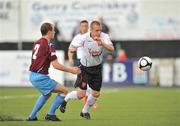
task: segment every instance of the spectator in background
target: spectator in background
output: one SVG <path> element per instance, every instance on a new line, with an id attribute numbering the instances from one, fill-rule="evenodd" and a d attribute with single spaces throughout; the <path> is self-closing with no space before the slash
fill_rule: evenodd
<path id="1" fill-rule="evenodd" d="M 72 38 L 73 38 L 78 34 L 80 33 L 80 21 L 77 21 L 77 24 L 74 28 L 72 34 Z"/>
<path id="2" fill-rule="evenodd" d="M 112 52 L 108 52 L 105 56 L 106 57 L 104 57 L 106 62 L 113 62 L 114 60 L 114 56 Z"/>
<path id="3" fill-rule="evenodd" d="M 118 61 L 126 61 L 127 60 L 127 56 L 125 50 L 121 49 L 119 52 L 117 59 L 118 57 Z"/>
<path id="4" fill-rule="evenodd" d="M 102 32 L 103 32 L 110 35 L 110 30 L 109 26 L 105 23 L 103 18 L 101 17 L 100 16 L 99 20 L 102 26 Z"/>
<path id="5" fill-rule="evenodd" d="M 122 47 L 120 43 L 116 43 L 116 53 L 117 61 L 126 61 L 128 59 L 125 51 Z"/>
<path id="6" fill-rule="evenodd" d="M 101 24 L 102 28 L 102 32 L 106 33 L 106 34 L 110 35 L 110 30 L 109 26 L 105 23 L 103 17 L 101 17 L 100 16 L 99 21 Z M 104 50 L 104 55 L 105 57 L 103 58 L 107 59 L 110 55 L 108 55 L 112 53 L 111 52 L 107 50 Z"/>
<path id="7" fill-rule="evenodd" d="M 52 42 L 55 46 L 55 47 L 59 46 L 60 41 L 63 41 L 63 37 L 60 30 L 59 29 L 58 24 L 60 23 L 57 21 L 55 21 L 54 25 L 54 29 L 55 33 L 54 38 L 52 41 Z"/>

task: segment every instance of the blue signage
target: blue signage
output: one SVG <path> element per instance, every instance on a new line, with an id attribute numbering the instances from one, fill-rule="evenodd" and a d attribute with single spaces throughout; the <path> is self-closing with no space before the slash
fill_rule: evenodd
<path id="1" fill-rule="evenodd" d="M 136 61 L 128 60 L 129 61 L 119 62 L 104 62 L 103 67 L 103 85 L 108 86 L 120 86 L 133 85 L 137 85 L 139 84 L 144 85 L 148 84 L 149 79 L 148 81 L 149 76 L 148 72 L 141 71 L 137 66 L 137 62 Z"/>

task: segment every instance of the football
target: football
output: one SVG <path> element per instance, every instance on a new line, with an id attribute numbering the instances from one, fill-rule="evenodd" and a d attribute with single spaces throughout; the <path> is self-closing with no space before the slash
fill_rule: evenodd
<path id="1" fill-rule="evenodd" d="M 146 71 L 150 70 L 152 66 L 152 62 L 151 58 L 150 58 L 146 56 L 142 57 L 138 60 L 138 68 L 141 70 Z"/>

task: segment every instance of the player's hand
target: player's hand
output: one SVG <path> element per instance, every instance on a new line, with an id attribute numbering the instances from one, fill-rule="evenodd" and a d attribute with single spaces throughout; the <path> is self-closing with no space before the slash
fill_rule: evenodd
<path id="1" fill-rule="evenodd" d="M 103 45 L 102 44 L 102 40 L 98 37 L 94 37 L 94 39 L 99 46 Z"/>
<path id="2" fill-rule="evenodd" d="M 74 74 L 80 74 L 81 72 L 80 68 L 76 67 L 71 67 L 71 73 Z"/>

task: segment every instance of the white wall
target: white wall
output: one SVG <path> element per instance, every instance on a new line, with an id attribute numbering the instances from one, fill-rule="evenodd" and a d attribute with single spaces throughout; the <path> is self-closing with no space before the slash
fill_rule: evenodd
<path id="1" fill-rule="evenodd" d="M 105 19 L 106 23 L 110 26 L 112 31 L 111 38 L 115 40 L 129 40 L 143 39 L 147 40 L 152 39 L 180 39 L 180 20 L 179 16 L 180 10 L 180 0 L 97 0 L 89 0 L 91 1 L 83 0 L 70 0 L 66 1 L 62 0 L 6 0 L 0 0 L 0 42 L 8 41 L 12 42 L 23 41 L 33 41 L 40 37 L 39 29 L 41 22 L 48 19 L 52 21 L 57 20 L 59 21 L 59 27 L 62 33 L 65 40 L 71 40 L 71 34 L 73 29 L 77 23 L 78 20 L 86 19 L 90 21 L 97 19 L 101 16 Z"/>
<path id="2" fill-rule="evenodd" d="M 4 87 L 11 86 L 16 86 L 14 87 L 21 86 L 26 87 L 32 86 L 29 80 L 29 68 L 31 60 L 31 51 L 0 51 L 0 86 L 6 86 Z M 49 75 L 54 79 L 59 82 L 59 83 L 64 84 L 64 73 L 56 70 L 51 67 Z M 57 51 L 56 54 L 60 63 L 64 64 L 64 52 L 62 51 Z"/>
<path id="3" fill-rule="evenodd" d="M 180 58 L 162 58 L 160 59 L 156 58 L 158 59 L 152 59 L 153 62 L 152 67 L 150 71 L 150 85 L 154 85 L 155 86 L 159 85 L 160 86 L 165 87 L 180 86 L 180 67 L 179 69 L 180 63 Z"/>

